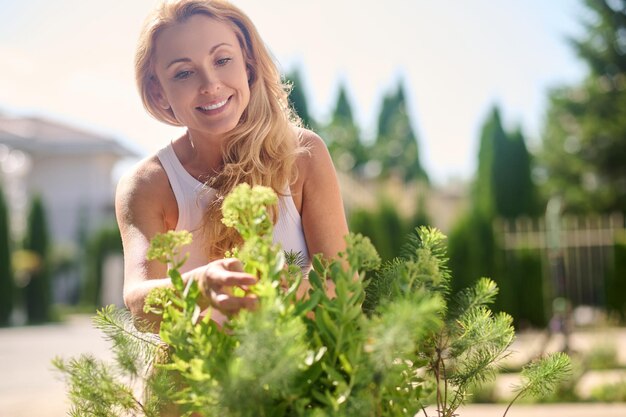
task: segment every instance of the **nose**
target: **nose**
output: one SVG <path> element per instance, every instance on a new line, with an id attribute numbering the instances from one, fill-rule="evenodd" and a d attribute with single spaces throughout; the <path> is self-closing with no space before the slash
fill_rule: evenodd
<path id="1" fill-rule="evenodd" d="M 221 85 L 219 79 L 213 71 L 208 70 L 204 70 L 201 74 L 201 78 L 200 91 L 201 94 L 212 95 L 220 91 Z"/>

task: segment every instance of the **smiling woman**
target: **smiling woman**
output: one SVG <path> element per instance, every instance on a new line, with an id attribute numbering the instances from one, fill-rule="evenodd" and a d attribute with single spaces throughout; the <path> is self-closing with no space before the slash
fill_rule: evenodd
<path id="1" fill-rule="evenodd" d="M 190 257 L 182 270 L 184 280 L 198 280 L 200 288 L 205 289 L 203 305 L 214 307 L 211 318 L 220 323 L 242 308 L 253 308 L 256 300 L 252 295 L 234 296 L 230 290 L 233 285 L 245 289 L 256 282 L 256 277 L 243 273 L 241 263 L 235 259 L 223 259 L 224 253 L 240 243 L 235 231 L 222 225 L 220 211 L 223 198 L 239 183 L 271 187 L 280 197 L 278 206 L 270 213 L 275 224 L 274 238 L 286 251 L 301 252 L 307 270 L 311 254 L 320 253 L 329 259 L 344 249 L 347 226 L 334 167 L 323 141 L 313 132 L 303 129 L 287 103 L 288 88 L 282 84 L 281 76 L 251 21 L 241 10 L 222 0 L 180 0 L 164 2 L 146 22 L 136 54 L 136 78 L 143 103 L 148 112 L 164 123 L 185 127 L 187 131 L 155 154 L 142 161 L 120 180 L 116 197 L 116 211 L 124 245 L 125 267 L 124 300 L 133 314 L 144 317 L 143 308 L 146 296 L 153 288 L 171 285 L 164 265 L 146 259 L 149 242 L 156 234 L 171 230 L 190 230 L 193 234 L 193 243 L 186 248 Z"/>

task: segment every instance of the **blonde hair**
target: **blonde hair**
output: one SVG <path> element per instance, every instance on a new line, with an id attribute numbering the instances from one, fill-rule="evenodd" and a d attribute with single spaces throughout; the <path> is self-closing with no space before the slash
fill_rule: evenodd
<path id="1" fill-rule="evenodd" d="M 155 43 L 160 33 L 167 27 L 183 23 L 192 16 L 201 14 L 228 24 L 233 30 L 240 44 L 249 76 L 250 100 L 237 126 L 226 135 L 221 172 L 206 183 L 217 192 L 217 197 L 209 206 L 204 216 L 205 249 L 210 260 L 221 257 L 241 240 L 234 230 L 223 225 L 221 221 L 221 205 L 224 197 L 239 183 L 269 186 L 280 195 L 284 193 L 297 174 L 295 162 L 298 155 L 305 150 L 300 144 L 296 128 L 301 123 L 288 104 L 288 87 L 282 82 L 280 72 L 250 19 L 238 8 L 224 0 L 178 0 L 165 2 L 147 19 L 140 37 L 135 60 L 136 79 L 143 104 L 147 111 L 161 122 L 181 126 L 171 109 L 162 109 L 153 96 L 154 86 L 158 81 L 154 69 Z M 271 208 L 271 215 L 276 223 L 278 213 L 276 208 Z"/>

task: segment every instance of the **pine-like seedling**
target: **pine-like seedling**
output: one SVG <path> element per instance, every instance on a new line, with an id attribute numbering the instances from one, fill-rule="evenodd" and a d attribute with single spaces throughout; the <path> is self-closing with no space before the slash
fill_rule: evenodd
<path id="1" fill-rule="evenodd" d="M 169 232 L 154 239 L 148 257 L 168 263 L 172 287 L 153 291 L 146 300 L 145 311 L 162 316 L 158 340 L 133 329 L 131 317 L 112 308 L 101 310 L 97 323 L 113 342 L 116 364 L 108 365 L 89 357 L 54 363 L 67 377 L 75 415 L 157 415 L 212 416 L 401 416 L 425 413 L 428 406 L 436 407 L 437 417 L 451 416 L 466 399 L 469 387 L 490 378 L 514 336 L 509 315 L 493 315 L 488 307 L 498 291 L 493 281 L 482 279 L 473 287 L 451 297 L 443 234 L 432 228 L 419 228 L 403 256 L 380 267 L 380 258 L 367 238 L 360 235 L 348 235 L 346 250 L 332 261 L 314 255 L 305 298 L 296 294 L 305 281 L 295 253 L 284 254 L 272 241 L 273 226 L 266 207 L 278 201 L 271 189 L 242 185 L 236 188 L 223 202 L 224 223 L 237 229 L 245 243 L 230 254 L 242 260 L 245 271 L 258 277 L 258 283 L 249 288 L 259 299 L 257 310 L 240 312 L 220 327 L 197 305 L 201 295 L 195 280 L 184 282 L 179 271 L 185 260 L 179 250 L 192 236 L 185 232 Z M 528 383 L 520 388 L 520 395 L 548 388 L 541 381 L 557 380 L 566 366 L 540 365 L 527 371 Z M 327 294 L 330 279 L 334 284 L 334 297 Z"/>

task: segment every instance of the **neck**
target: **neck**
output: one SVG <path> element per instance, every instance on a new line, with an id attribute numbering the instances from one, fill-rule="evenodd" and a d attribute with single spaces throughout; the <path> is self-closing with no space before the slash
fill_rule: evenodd
<path id="1" fill-rule="evenodd" d="M 180 138 L 178 142 L 179 146 L 178 150 L 181 162 L 185 168 L 191 175 L 204 182 L 209 178 L 214 176 L 221 170 L 222 164 L 222 142 L 215 138 L 210 138 L 200 137 L 188 131 L 185 135 Z"/>

